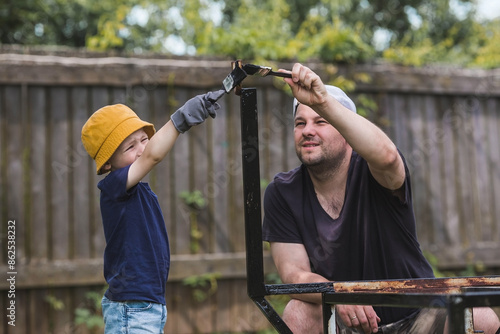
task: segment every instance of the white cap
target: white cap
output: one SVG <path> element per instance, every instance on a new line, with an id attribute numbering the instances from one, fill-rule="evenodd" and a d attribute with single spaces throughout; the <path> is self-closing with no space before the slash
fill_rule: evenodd
<path id="1" fill-rule="evenodd" d="M 356 113 L 356 107 L 353 101 L 346 95 L 344 91 L 339 88 L 335 86 L 328 85 L 324 85 L 329 95 L 333 97 L 346 108 Z M 298 102 L 296 98 L 294 98 L 293 105 L 293 115 L 295 115 L 296 110 L 299 103 Z"/>

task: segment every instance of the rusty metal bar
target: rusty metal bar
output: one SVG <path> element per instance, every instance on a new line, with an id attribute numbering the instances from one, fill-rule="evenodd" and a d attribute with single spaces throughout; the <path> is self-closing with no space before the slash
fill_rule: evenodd
<path id="1" fill-rule="evenodd" d="M 387 292 L 383 292 L 375 290 L 362 292 L 339 292 L 335 291 L 323 293 L 323 306 L 338 304 L 365 305 L 398 307 L 435 308 L 445 308 L 448 310 L 449 322 L 449 334 L 462 334 L 466 333 L 465 318 L 465 309 L 474 307 L 485 306 L 500 306 L 500 286 L 488 288 L 482 288 L 474 289 L 460 293 L 446 292 L 428 292 L 412 293 L 397 291 Z M 325 326 L 325 334 L 328 330 Z M 438 281 L 441 279 L 434 279 Z"/>
<path id="2" fill-rule="evenodd" d="M 434 278 L 424 279 L 410 279 L 394 280 L 372 281 L 360 281 L 338 282 L 333 282 L 333 290 L 336 292 L 362 292 L 385 293 L 389 292 L 398 293 L 412 293 L 416 292 L 439 293 L 458 293 L 462 292 L 464 287 L 487 287 L 489 286 L 496 287 L 500 286 L 500 276 L 479 276 L 475 277 Z"/>

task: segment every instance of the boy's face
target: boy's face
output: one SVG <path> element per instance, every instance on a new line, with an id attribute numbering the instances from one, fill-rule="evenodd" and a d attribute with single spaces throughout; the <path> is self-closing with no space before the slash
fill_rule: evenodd
<path id="1" fill-rule="evenodd" d="M 108 162 L 104 167 L 107 171 L 111 171 L 119 169 L 130 165 L 141 156 L 145 148 L 149 141 L 148 135 L 146 133 L 143 129 L 139 129 L 127 137 L 121 144 L 114 153 Z"/>

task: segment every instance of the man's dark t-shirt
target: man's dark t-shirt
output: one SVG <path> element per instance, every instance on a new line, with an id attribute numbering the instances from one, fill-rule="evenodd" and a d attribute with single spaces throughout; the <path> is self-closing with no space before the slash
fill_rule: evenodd
<path id="1" fill-rule="evenodd" d="M 304 245 L 309 257 L 312 271 L 332 281 L 375 280 L 434 277 L 432 269 L 423 255 L 417 240 L 414 214 L 412 206 L 411 187 L 409 173 L 405 162 L 406 179 L 404 186 L 404 200 L 397 197 L 389 190 L 381 186 L 371 175 L 366 161 L 353 151 L 349 168 L 343 207 L 337 219 L 332 219 L 321 206 L 315 193 L 307 168 L 303 165 L 291 171 L 277 174 L 266 190 L 264 198 L 264 214 L 263 239 L 270 242 L 299 243 Z M 414 312 L 414 309 L 402 308 L 374 307 L 383 324 L 395 322 Z"/>

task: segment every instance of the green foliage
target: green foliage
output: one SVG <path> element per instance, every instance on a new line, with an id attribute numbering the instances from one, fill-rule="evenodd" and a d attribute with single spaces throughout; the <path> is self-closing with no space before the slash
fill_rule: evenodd
<path id="1" fill-rule="evenodd" d="M 291 41 L 300 60 L 306 60 L 312 58 L 318 58 L 324 62 L 328 63 L 349 62 L 351 63 L 365 61 L 374 56 L 374 48 L 361 39 L 360 35 L 360 31 L 364 28 L 362 24 L 358 24 L 353 28 L 342 23 L 338 18 L 329 23 L 324 17 L 317 15 L 311 15 L 308 20 L 304 22 L 295 39 Z"/>
<path id="2" fill-rule="evenodd" d="M 70 2 L 66 0 L 40 1 L 21 0 L 9 1 L 0 1 L 0 42 L 4 44 L 42 45 L 52 45 L 84 46 L 87 33 L 95 31 L 95 24 L 100 14 L 97 7 L 95 11 L 90 6 L 86 6 L 82 1 Z"/>
<path id="3" fill-rule="evenodd" d="M 500 45 L 498 42 L 500 39 L 500 19 L 490 22 L 484 26 L 478 27 L 478 31 L 476 35 L 479 42 L 479 46 L 476 50 L 474 59 L 470 62 L 469 66 L 488 68 L 493 68 L 500 67 Z"/>
<path id="4" fill-rule="evenodd" d="M 55 0 L 47 1 L 13 0 L 0 3 L 0 43 L 5 44 L 77 46 L 97 50 L 118 50 L 132 53 L 153 52 L 223 56 L 265 63 L 272 61 L 317 59 L 329 63 L 351 63 L 368 62 L 380 57 L 392 62 L 415 66 L 440 63 L 489 68 L 500 67 L 499 37 L 500 20 L 485 22 L 476 21 L 475 0 L 459 0 L 453 3 L 462 7 L 458 12 L 452 8 L 449 0 L 414 0 L 392 1 L 338 0 L 334 1 L 318 0 L 142 0 L 138 1 L 126 0 Z M 382 43 L 376 41 L 374 36 L 385 37 Z"/>
<path id="5" fill-rule="evenodd" d="M 484 275 L 486 272 L 486 268 L 483 262 L 479 261 L 474 261 L 474 253 L 467 254 L 467 260 L 464 268 L 454 271 L 446 270 L 448 271 L 440 271 L 438 268 L 438 260 L 436 256 L 430 252 L 424 251 L 424 255 L 430 264 L 433 270 L 435 277 L 456 277 L 475 276 Z"/>
<path id="6" fill-rule="evenodd" d="M 188 286 L 192 288 L 192 296 L 196 302 L 202 302 L 217 292 L 218 285 L 217 284 L 217 279 L 221 277 L 220 273 L 217 272 L 213 273 L 206 273 L 199 275 L 190 276 L 182 280 L 183 285 Z"/>
<path id="7" fill-rule="evenodd" d="M 206 207 L 207 203 L 203 195 L 200 190 L 196 190 L 191 192 L 187 191 L 182 191 L 179 195 L 182 200 L 189 210 L 190 228 L 190 245 L 191 253 L 195 254 L 199 252 L 200 244 L 200 240 L 202 239 L 203 235 L 198 226 L 198 221 L 197 216 L 200 210 Z"/>
<path id="8" fill-rule="evenodd" d="M 290 51 L 287 47 L 287 41 L 292 37 L 289 25 L 283 18 L 289 16 L 289 8 L 285 0 L 263 1 L 245 0 L 247 1 L 241 1 L 233 16 L 231 24 L 225 23 L 216 28 L 210 32 L 211 35 L 203 39 L 199 38 L 197 47 L 200 54 L 225 55 L 235 58 L 242 59 L 282 59 L 291 57 Z"/>
<path id="9" fill-rule="evenodd" d="M 75 325 L 79 326 L 81 325 L 90 330 L 98 330 L 102 328 L 104 324 L 102 316 L 101 305 L 101 301 L 103 293 L 106 288 L 104 290 L 99 292 L 93 291 L 87 292 L 85 295 L 85 300 L 82 306 L 75 309 Z"/>
<path id="10" fill-rule="evenodd" d="M 469 33 L 465 37 L 460 24 L 456 24 L 452 26 L 443 34 L 439 40 L 433 39 L 426 25 L 411 35 L 409 34 L 398 43 L 391 46 L 383 52 L 383 58 L 405 65 L 420 66 L 439 63 L 453 64 L 463 66 L 467 66 L 476 57 L 476 51 L 482 43 L 488 43 L 487 40 L 481 40 L 482 28 L 478 23 L 470 22 L 470 26 Z"/>
<path id="11" fill-rule="evenodd" d="M 263 192 L 266 189 L 270 182 L 269 181 L 269 180 L 263 178 L 261 179 L 260 180 L 260 187 Z"/>
<path id="12" fill-rule="evenodd" d="M 206 200 L 203 195 L 201 191 L 197 190 L 191 192 L 187 191 L 182 191 L 179 195 L 180 197 L 186 205 L 190 208 L 194 210 L 199 210 L 203 209 L 206 205 Z"/>
<path id="13" fill-rule="evenodd" d="M 436 256 L 430 252 L 426 251 L 423 251 L 424 255 L 431 266 L 434 274 L 436 278 L 445 277 L 445 274 L 439 271 L 437 267 L 438 265 L 438 260 Z"/>
<path id="14" fill-rule="evenodd" d="M 92 313 L 92 311 L 88 309 L 82 308 L 78 308 L 76 309 L 75 310 L 75 325 L 84 325 L 87 329 L 102 328 L 103 326 L 103 320 L 102 316 Z"/>
<path id="15" fill-rule="evenodd" d="M 107 50 L 122 47 L 124 42 L 122 37 L 120 37 L 120 31 L 126 28 L 125 27 L 124 20 L 130 9 L 125 5 L 119 5 L 115 11 L 102 13 L 104 14 L 99 17 L 97 24 L 97 33 L 92 36 L 88 36 L 86 43 L 87 47 L 92 50 Z"/>
<path id="16" fill-rule="evenodd" d="M 65 308 L 64 302 L 56 297 L 52 295 L 47 295 L 45 298 L 45 300 L 53 309 L 57 311 L 62 310 Z"/>

